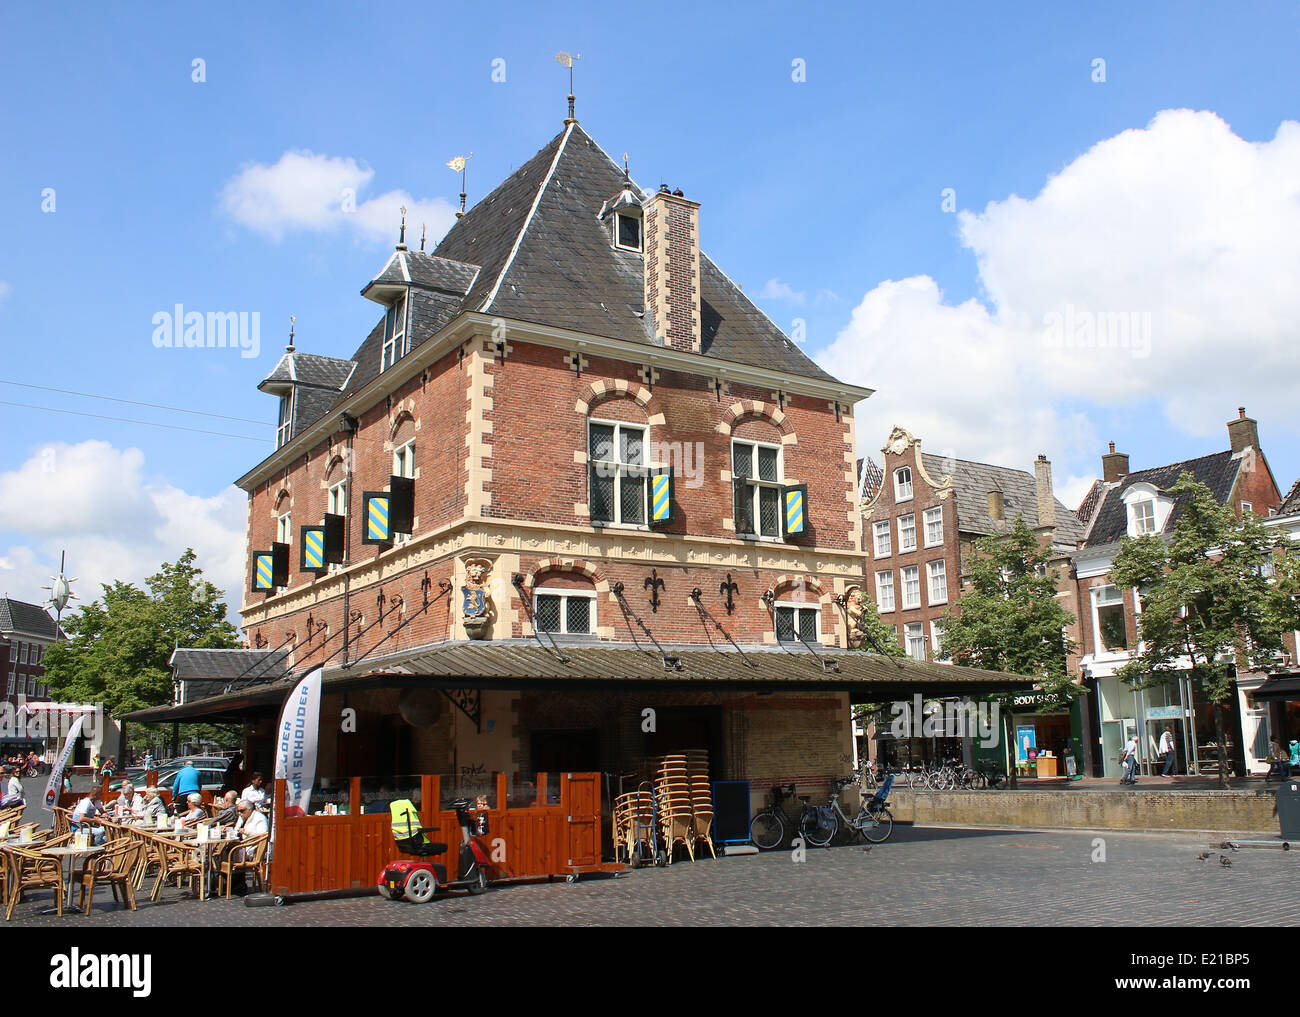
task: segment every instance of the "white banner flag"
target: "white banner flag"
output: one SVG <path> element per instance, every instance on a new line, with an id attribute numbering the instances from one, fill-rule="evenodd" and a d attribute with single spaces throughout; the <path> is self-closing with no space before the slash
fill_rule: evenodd
<path id="1" fill-rule="evenodd" d="M 295 687 L 282 709 L 277 730 L 277 745 L 275 777 L 286 780 L 285 808 L 296 806 L 307 812 L 315 777 L 319 721 L 320 699 L 323 668 L 317 668 L 304 677 Z"/>
<path id="2" fill-rule="evenodd" d="M 57 804 L 62 788 L 62 779 L 64 770 L 76 740 L 80 737 L 83 725 L 87 715 L 83 713 L 75 719 L 69 731 L 63 747 L 57 759 L 52 767 L 44 798 L 44 807 L 46 811 L 52 811 Z"/>

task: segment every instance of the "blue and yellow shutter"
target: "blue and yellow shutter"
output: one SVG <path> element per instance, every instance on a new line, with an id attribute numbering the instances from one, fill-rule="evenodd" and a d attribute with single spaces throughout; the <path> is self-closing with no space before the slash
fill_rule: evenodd
<path id="1" fill-rule="evenodd" d="M 797 537 L 806 534 L 809 526 L 807 512 L 807 485 L 802 485 L 782 487 L 782 514 L 783 534 L 788 537 Z"/>
<path id="2" fill-rule="evenodd" d="M 667 468 L 651 473 L 649 479 L 649 526 L 654 527 L 666 525 L 673 521 L 673 505 L 674 487 L 672 470 Z"/>
<path id="3" fill-rule="evenodd" d="M 322 572 L 327 569 L 328 561 L 326 554 L 326 527 L 322 526 L 303 526 L 300 530 L 300 571 Z"/>
<path id="4" fill-rule="evenodd" d="M 275 588 L 274 583 L 274 565 L 272 551 L 254 551 L 252 558 L 252 576 L 250 588 L 252 592 L 273 592 Z"/>
<path id="5" fill-rule="evenodd" d="M 393 532 L 390 521 L 391 497 L 388 492 L 364 492 L 363 497 L 363 527 L 362 542 L 366 544 L 391 544 L 393 540 Z"/>

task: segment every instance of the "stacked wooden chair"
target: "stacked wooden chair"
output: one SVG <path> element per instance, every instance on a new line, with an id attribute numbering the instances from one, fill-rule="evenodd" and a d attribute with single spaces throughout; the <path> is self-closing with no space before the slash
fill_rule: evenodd
<path id="1" fill-rule="evenodd" d="M 636 791 L 621 795 L 614 801 L 612 817 L 616 861 L 655 860 L 658 844 L 655 822 L 654 795 L 650 782 L 646 781 Z"/>
<path id="2" fill-rule="evenodd" d="M 712 856 L 716 859 L 716 853 L 711 837 L 714 814 L 714 809 L 708 767 L 708 754 L 706 750 L 692 750 L 684 753 L 687 773 L 690 788 L 693 819 L 693 840 L 695 844 L 703 843 L 707 845 Z"/>
<path id="3" fill-rule="evenodd" d="M 693 804 L 689 771 L 685 754 L 663 756 L 657 767 L 655 781 L 656 808 L 660 833 L 670 865 L 677 843 L 683 845 L 692 861 L 694 860 L 695 832 Z"/>

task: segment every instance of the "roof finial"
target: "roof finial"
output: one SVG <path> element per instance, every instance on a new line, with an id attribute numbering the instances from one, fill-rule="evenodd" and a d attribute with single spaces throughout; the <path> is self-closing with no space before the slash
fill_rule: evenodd
<path id="1" fill-rule="evenodd" d="M 628 152 L 623 152 L 624 172 L 624 180 L 625 188 L 630 188 L 630 175 L 628 163 Z"/>
<path id="2" fill-rule="evenodd" d="M 295 336 L 295 316 L 291 315 L 290 319 L 291 325 L 288 344 L 286 348 L 286 352 L 291 353 L 295 352 L 295 346 L 294 342 Z"/>
<path id="3" fill-rule="evenodd" d="M 568 115 L 564 122 L 566 126 L 578 123 L 575 116 L 575 100 L 573 78 L 573 69 L 574 61 L 580 58 L 580 54 L 571 54 L 562 51 L 556 54 L 557 61 L 563 66 L 568 68 L 570 75 L 570 86 L 568 98 Z"/>
<path id="4" fill-rule="evenodd" d="M 426 232 L 427 226 L 425 223 L 421 223 L 421 235 L 420 250 L 422 254 L 425 250 Z"/>
<path id="5" fill-rule="evenodd" d="M 467 162 L 475 153 L 471 152 L 466 156 L 456 156 L 446 164 L 451 170 L 462 173 L 462 190 L 460 194 L 460 209 L 456 214 L 457 220 L 464 217 L 466 210 L 467 186 Z"/>
<path id="6" fill-rule="evenodd" d="M 405 242 L 405 215 L 407 210 L 404 205 L 400 207 L 401 219 L 399 242 L 397 246 L 397 250 L 406 250 L 407 246 Z"/>

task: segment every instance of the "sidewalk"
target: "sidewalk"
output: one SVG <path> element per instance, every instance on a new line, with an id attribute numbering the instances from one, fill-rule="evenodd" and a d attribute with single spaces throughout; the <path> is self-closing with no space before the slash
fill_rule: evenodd
<path id="1" fill-rule="evenodd" d="M 1102 791 L 1131 792 L 1135 787 L 1147 791 L 1214 791 L 1223 790 L 1257 792 L 1274 791 L 1282 781 L 1275 779 L 1266 783 L 1264 777 L 1228 778 L 1226 789 L 1221 787 L 1217 776 L 1178 776 L 1172 777 L 1150 776 L 1139 776 L 1136 785 L 1120 784 L 1119 778 L 1104 778 L 1084 777 L 1073 780 L 1067 777 L 1047 778 L 1017 778 L 1015 791 L 1082 791 L 1097 792 Z"/>

